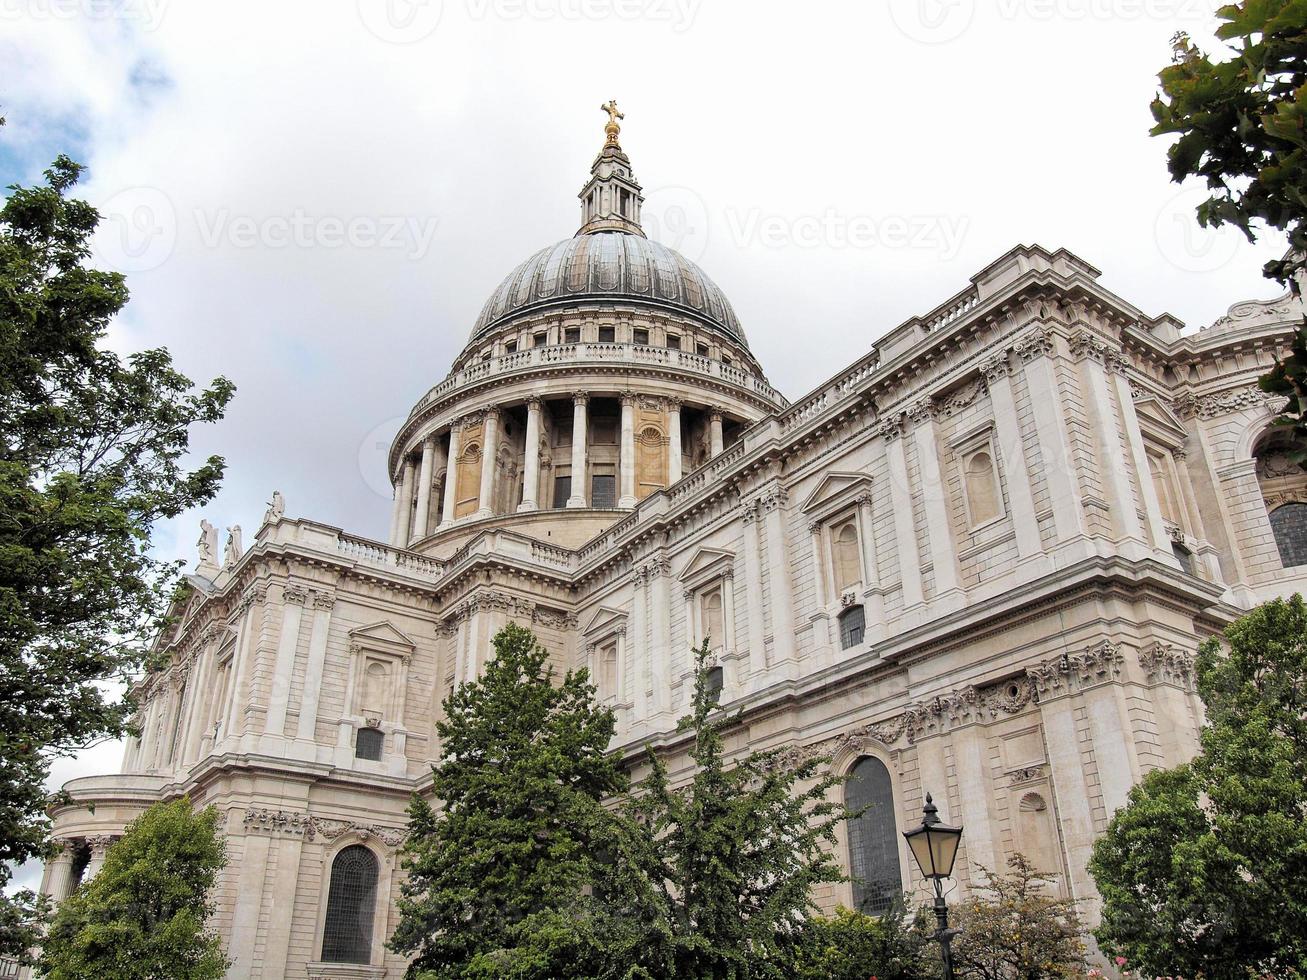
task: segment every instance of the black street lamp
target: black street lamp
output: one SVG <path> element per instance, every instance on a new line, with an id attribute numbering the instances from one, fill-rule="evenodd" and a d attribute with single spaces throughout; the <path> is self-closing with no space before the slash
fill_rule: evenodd
<path id="1" fill-rule="evenodd" d="M 929 792 L 926 797 L 921 826 L 908 831 L 904 835 L 923 876 L 933 882 L 935 893 L 934 907 L 938 924 L 936 938 L 940 944 L 943 967 L 943 980 L 953 980 L 954 976 L 951 955 L 950 943 L 956 930 L 949 930 L 942 880 L 951 876 L 963 828 L 947 826 L 940 821 L 937 809 Z"/>

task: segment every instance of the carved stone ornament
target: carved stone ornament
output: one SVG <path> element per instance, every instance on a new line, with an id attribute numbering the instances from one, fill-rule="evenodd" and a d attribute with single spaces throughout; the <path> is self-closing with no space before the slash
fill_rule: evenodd
<path id="1" fill-rule="evenodd" d="M 1052 354 L 1054 349 L 1053 337 L 1048 331 L 1041 329 L 1035 329 L 1022 336 L 1015 344 L 1013 349 L 1024 363 L 1036 358 Z"/>
<path id="2" fill-rule="evenodd" d="M 1014 786 L 1028 783 L 1041 779 L 1044 775 L 1044 771 L 1042 766 L 1031 766 L 1018 769 L 1014 771 L 1010 774 L 1010 784 Z"/>
<path id="3" fill-rule="evenodd" d="M 1251 408 L 1263 408 L 1272 414 L 1278 414 L 1288 402 L 1286 398 L 1264 392 L 1256 384 L 1240 388 L 1209 393 L 1198 396 L 1187 394 L 1179 396 L 1173 403 L 1174 410 L 1183 420 L 1197 416 L 1202 419 L 1210 419 Z"/>
<path id="4" fill-rule="evenodd" d="M 243 828 L 247 833 L 282 834 L 293 836 L 304 836 L 309 826 L 309 817 L 303 813 L 263 808 L 255 808 L 244 811 Z"/>
<path id="5" fill-rule="evenodd" d="M 1156 642 L 1141 649 L 1138 655 L 1139 663 L 1145 674 L 1151 680 L 1166 682 L 1188 687 L 1192 684 L 1194 677 L 1195 659 L 1193 655 L 1173 645 L 1160 642 Z"/>
<path id="6" fill-rule="evenodd" d="M 365 838 L 372 837 L 389 847 L 396 847 L 403 843 L 407 835 L 405 829 L 356 822 L 309 817 L 308 836 L 311 841 L 320 837 L 329 843 L 346 834 L 353 833 Z"/>

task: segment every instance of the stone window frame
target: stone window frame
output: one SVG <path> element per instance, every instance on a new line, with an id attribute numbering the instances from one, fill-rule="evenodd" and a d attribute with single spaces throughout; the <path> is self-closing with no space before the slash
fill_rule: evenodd
<path id="1" fill-rule="evenodd" d="M 337 765 L 345 769 L 403 775 L 407 766 L 406 751 L 408 734 L 405 716 L 409 670 L 416 645 L 413 640 L 388 622 L 382 621 L 353 629 L 349 633 L 349 667 L 337 746 Z M 376 662 L 386 664 L 390 669 L 389 704 L 377 706 L 361 704 L 361 699 L 365 690 L 367 665 Z M 385 737 L 382 759 L 378 761 L 356 758 L 355 749 L 358 728 L 378 728 Z"/>
<path id="2" fill-rule="evenodd" d="M 950 448 L 957 470 L 959 487 L 968 533 L 976 533 L 1010 518 L 1005 496 L 1005 485 L 996 445 L 996 434 L 994 420 L 987 420 L 979 426 L 971 429 L 950 440 Z M 993 516 L 977 518 L 973 513 L 973 504 L 967 478 L 967 467 L 970 460 L 982 452 L 989 456 L 997 510 Z"/>
<path id="3" fill-rule="evenodd" d="M 352 830 L 331 841 L 321 852 L 319 874 L 319 896 L 311 958 L 305 969 L 309 978 L 360 977 L 380 979 L 386 973 L 385 960 L 392 900 L 394 861 L 392 854 L 370 834 Z M 320 959 L 324 940 L 331 871 L 336 858 L 344 849 L 356 845 L 367 847 L 378 861 L 378 869 L 370 962 L 366 964 L 324 962 Z"/>
<path id="4" fill-rule="evenodd" d="M 895 823 L 902 890 L 905 894 L 911 892 L 914 885 L 912 870 L 916 864 L 901 832 L 905 825 L 906 815 L 911 812 L 920 813 L 919 806 L 913 809 L 912 798 L 905 792 L 901 758 L 902 750 L 891 747 L 871 737 L 859 739 L 844 740 L 831 755 L 829 771 L 840 779 L 828 791 L 827 800 L 838 805 L 844 805 L 845 780 L 851 775 L 853 767 L 864 757 L 877 758 L 888 770 L 894 803 L 893 818 Z M 836 828 L 836 851 L 842 870 L 851 875 L 852 865 L 847 821 L 841 821 Z M 853 908 L 853 884 L 850 879 L 840 883 L 840 903 L 849 908 Z"/>
<path id="5" fill-rule="evenodd" d="M 598 693 L 598 702 L 618 711 L 632 709 L 632 703 L 623 699 L 627 670 L 627 640 L 628 618 L 627 613 L 602 606 L 582 632 L 585 654 L 585 663 L 589 670 L 592 684 L 599 686 L 598 659 L 604 649 L 612 645 L 615 649 L 615 667 L 614 690 L 606 694 L 602 689 Z"/>
<path id="6" fill-rule="evenodd" d="M 872 480 L 864 474 L 835 472 L 830 474 L 800 507 L 814 539 L 816 574 L 821 576 L 820 591 L 823 601 L 818 603 L 817 613 L 833 620 L 850 604 L 862 604 L 876 578 L 869 566 L 868 549 L 868 536 L 874 534 L 874 514 L 870 521 L 864 519 L 864 502 L 869 508 L 872 495 Z M 842 591 L 837 588 L 839 579 L 835 535 L 836 529 L 851 523 L 856 530 L 860 580 Z M 842 479 L 847 483 L 828 494 L 824 492 L 828 483 Z"/>
<path id="7" fill-rule="evenodd" d="M 687 635 L 692 641 L 687 645 L 696 650 L 703 637 L 702 610 L 702 597 L 719 588 L 721 592 L 723 633 L 722 642 L 710 651 L 707 667 L 723 667 L 723 685 L 719 704 L 725 704 L 738 688 L 739 677 L 736 663 L 743 655 L 738 647 L 738 634 L 735 619 L 734 576 L 735 552 L 701 547 L 678 578 L 685 605 L 684 612 Z M 680 680 L 682 690 L 688 693 L 694 687 L 694 666 L 691 654 Z"/>

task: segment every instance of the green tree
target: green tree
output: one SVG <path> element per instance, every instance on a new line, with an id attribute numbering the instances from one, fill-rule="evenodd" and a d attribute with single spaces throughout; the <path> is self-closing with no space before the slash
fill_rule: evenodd
<path id="1" fill-rule="evenodd" d="M 837 778 L 821 774 L 826 759 L 790 763 L 778 752 L 753 752 L 731 766 L 725 760 L 724 732 L 730 720 L 717 710 L 718 690 L 709 683 L 707 641 L 696 652 L 697 671 L 690 713 L 677 728 L 693 738 L 689 755 L 696 769 L 688 784 L 673 789 L 665 762 L 654 752 L 649 753 L 650 774 L 622 807 L 621 836 L 613 842 L 613 865 L 602 890 L 614 920 L 604 928 L 613 976 L 665 980 L 735 980 L 790 976 L 790 938 L 804 927 L 815 908 L 811 896 L 814 886 L 844 880 L 834 853 L 834 828 L 845 816 L 844 808 L 826 799 Z"/>
<path id="2" fill-rule="evenodd" d="M 217 830 L 219 815 L 212 806 L 196 814 L 187 798 L 155 804 L 130 825 L 122 838 L 110 847 L 100 872 L 60 905 L 41 952 L 37 973 L 51 980 L 85 980 L 98 977 L 119 980 L 219 980 L 229 965 L 217 936 L 204 927 L 212 908 L 208 895 L 225 863 L 224 849 Z"/>
<path id="3" fill-rule="evenodd" d="M 152 557 L 149 543 L 156 523 L 212 498 L 224 467 L 216 456 L 189 472 L 182 466 L 192 425 L 219 420 L 234 388 L 223 378 L 197 394 L 162 350 L 145 351 L 124 360 L 101 346 L 108 325 L 129 297 L 121 275 L 88 268 L 89 240 L 100 219 L 94 207 L 67 196 L 83 169 L 62 155 L 47 172 L 44 186 L 12 187 L 0 213 L 0 887 L 10 879 L 12 865 L 48 854 L 45 782 L 53 756 L 70 753 L 93 739 L 123 735 L 130 707 L 114 684 L 138 672 L 175 586 L 177 568 Z M 20 902 L 0 897 L 0 954 L 14 955 L 27 945 Z"/>
<path id="4" fill-rule="evenodd" d="M 1094 932 L 1104 950 L 1121 955 L 1144 973 L 1216 977 L 1307 976 L 1307 728 L 1307 605 L 1296 596 L 1264 604 L 1225 630 L 1225 646 L 1215 637 L 1202 645 L 1197 662 L 1197 685 L 1207 713 L 1199 755 L 1189 764 L 1148 774 L 1133 790 L 1094 849 L 1090 868 L 1104 901 L 1102 925 Z"/>
<path id="5" fill-rule="evenodd" d="M 1020 852 L 1009 858 L 1007 872 L 1001 875 L 979 867 L 977 892 L 958 905 L 953 924 L 960 930 L 953 942 L 954 960 L 958 975 L 979 980 L 1051 980 L 1086 976 L 1087 970 L 1081 923 L 1075 900 L 1058 897 L 1049 887 L 1055 881 L 1052 875 L 1039 871 Z"/>
<path id="6" fill-rule="evenodd" d="M 1176 137 L 1168 152 L 1169 171 L 1177 183 L 1193 177 L 1203 179 L 1212 195 L 1198 207 L 1197 218 L 1203 226 L 1234 225 L 1252 241 L 1260 225 L 1284 231 L 1291 247 L 1287 258 L 1267 264 L 1265 274 L 1297 290 L 1307 256 L 1307 6 L 1300 0 L 1245 0 L 1220 8 L 1217 38 L 1229 43 L 1224 57 L 1214 58 L 1202 52 L 1183 32 L 1174 39 L 1174 62 L 1159 73 L 1161 92 L 1153 103 L 1154 135 Z M 1307 466 L 1307 323 L 1295 335 L 1290 354 L 1261 380 L 1264 390 L 1290 398 L 1280 423 L 1293 435 L 1299 463 Z"/>
<path id="7" fill-rule="evenodd" d="M 612 830 L 602 800 L 625 789 L 626 781 L 615 759 L 605 754 L 616 724 L 612 711 L 596 706 L 586 670 L 568 671 L 558 684 L 548 654 L 529 630 L 509 624 L 494 637 L 495 653 L 479 680 L 461 685 L 444 701 L 444 719 L 437 724 L 442 759 L 433 768 L 432 795 L 441 803 L 438 811 L 415 795 L 404 862 L 408 875 L 399 904 L 401 920 L 391 941 L 393 950 L 416 955 L 408 974 L 414 978 L 547 978 L 588 975 L 585 964 L 594 955 L 595 941 L 588 926 L 586 889 L 596 881 L 598 854 Z"/>
<path id="8" fill-rule="evenodd" d="M 879 980 L 925 980 L 939 976 L 939 955 L 929 927 L 919 913 L 914 919 L 908 917 L 903 906 L 899 903 L 883 916 L 875 917 L 840 907 L 832 918 L 812 917 L 794 937 L 791 976 L 796 980 L 866 980 L 873 975 Z"/>

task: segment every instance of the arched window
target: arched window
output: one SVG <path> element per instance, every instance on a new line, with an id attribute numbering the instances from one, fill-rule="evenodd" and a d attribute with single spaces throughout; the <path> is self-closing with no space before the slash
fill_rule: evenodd
<path id="1" fill-rule="evenodd" d="M 864 756 L 855 764 L 846 787 L 846 805 L 850 811 L 864 811 L 848 823 L 850 869 L 853 882 L 855 910 L 875 915 L 884 914 L 902 893 L 902 886 L 892 786 L 889 771 L 879 759 Z"/>
<path id="2" fill-rule="evenodd" d="M 705 635 L 708 639 L 710 648 L 714 650 L 723 649 L 725 642 L 723 616 L 723 597 L 720 589 L 714 589 L 701 595 L 701 626 Z"/>
<path id="3" fill-rule="evenodd" d="M 1000 516 L 1000 508 L 996 476 L 992 458 L 987 451 L 980 451 L 968 456 L 965 461 L 964 472 L 970 522 L 973 526 L 981 524 Z"/>
<path id="4" fill-rule="evenodd" d="M 1307 564 L 1307 503 L 1290 502 L 1279 506 L 1268 515 L 1283 566 L 1289 567 Z"/>
<path id="5" fill-rule="evenodd" d="M 360 759 L 374 761 L 378 761 L 382 758 L 384 743 L 384 733 L 379 729 L 368 727 L 364 727 L 359 729 L 356 735 L 356 745 L 355 756 Z"/>
<path id="6" fill-rule="evenodd" d="M 842 592 L 860 582 L 862 577 L 857 529 L 853 522 L 847 522 L 836 529 L 834 533 L 834 552 L 836 575 L 836 590 Z"/>
<path id="7" fill-rule="evenodd" d="M 333 861 L 331 872 L 321 958 L 325 962 L 370 964 L 379 865 L 377 858 L 370 849 L 361 845 L 352 845 L 342 850 Z"/>
<path id="8" fill-rule="evenodd" d="M 865 633 L 865 615 L 863 607 L 859 605 L 849 607 L 842 612 L 839 617 L 840 637 L 842 649 L 848 649 L 862 644 Z"/>

